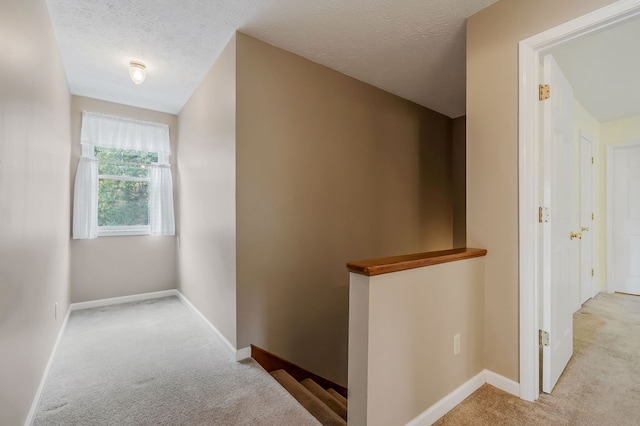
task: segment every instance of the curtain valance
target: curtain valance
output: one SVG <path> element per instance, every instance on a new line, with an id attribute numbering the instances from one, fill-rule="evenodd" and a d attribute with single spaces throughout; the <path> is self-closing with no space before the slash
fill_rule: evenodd
<path id="1" fill-rule="evenodd" d="M 105 147 L 148 152 L 157 152 L 163 154 L 170 154 L 170 146 L 169 127 L 164 124 L 140 121 L 84 111 L 82 117 L 81 144 L 96 145 Z"/>

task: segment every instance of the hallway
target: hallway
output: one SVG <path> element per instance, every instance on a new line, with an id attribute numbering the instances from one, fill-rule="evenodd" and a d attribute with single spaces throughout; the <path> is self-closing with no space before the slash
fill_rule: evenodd
<path id="1" fill-rule="evenodd" d="M 176 297 L 162 298 L 73 311 L 66 326 L 44 388 L 33 425 L 68 425 L 72 424 L 113 425 L 317 425 L 317 421 L 251 358 L 237 363 L 230 360 L 230 352 L 212 331 Z"/>

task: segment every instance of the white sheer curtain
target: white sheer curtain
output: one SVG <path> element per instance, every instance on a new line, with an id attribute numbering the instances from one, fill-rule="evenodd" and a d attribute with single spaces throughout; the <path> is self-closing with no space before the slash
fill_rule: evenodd
<path id="1" fill-rule="evenodd" d="M 140 121 L 83 111 L 81 133 L 82 155 L 78 166 L 75 183 L 73 219 L 73 238 L 78 239 L 96 238 L 98 234 L 97 206 L 98 194 L 98 165 L 94 155 L 94 146 L 158 153 L 158 163 L 152 166 L 150 172 L 149 199 L 150 231 L 151 235 L 175 235 L 173 200 L 173 188 L 169 161 L 170 149 L 169 127 L 164 124 Z"/>
<path id="2" fill-rule="evenodd" d="M 73 239 L 89 239 L 96 238 L 98 234 L 98 165 L 96 159 L 83 156 L 79 162 L 75 180 L 74 202 L 73 215 Z"/>
<path id="3" fill-rule="evenodd" d="M 171 172 L 169 164 L 157 164 L 151 166 L 150 174 L 149 199 L 149 213 L 150 235 L 175 235 L 175 226 L 173 204 L 173 189 Z"/>

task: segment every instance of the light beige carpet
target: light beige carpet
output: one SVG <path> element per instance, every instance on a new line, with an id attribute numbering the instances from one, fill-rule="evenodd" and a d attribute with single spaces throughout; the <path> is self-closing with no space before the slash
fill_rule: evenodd
<path id="1" fill-rule="evenodd" d="M 640 297 L 617 294 L 601 294 L 586 303 L 574 316 L 574 354 L 551 395 L 543 394 L 537 402 L 529 403 L 488 385 L 482 387 L 436 423 L 438 425 L 640 425 Z"/>
<path id="2" fill-rule="evenodd" d="M 85 426 L 173 426 L 177 425 L 256 426 L 315 426 L 320 424 L 293 397 L 252 359 L 237 363 L 230 360 L 230 352 L 216 335 L 175 296 L 76 311 L 72 312 L 47 378 L 33 425 L 56 426 L 80 425 Z"/>

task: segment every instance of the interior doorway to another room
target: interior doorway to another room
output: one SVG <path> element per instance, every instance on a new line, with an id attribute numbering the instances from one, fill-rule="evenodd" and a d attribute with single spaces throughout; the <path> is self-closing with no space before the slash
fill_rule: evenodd
<path id="1" fill-rule="evenodd" d="M 609 269 L 608 278 L 608 291 L 630 294 L 640 295 L 640 136 L 638 139 L 609 145 L 607 151 L 607 245 L 608 265 Z"/>
<path id="2" fill-rule="evenodd" d="M 607 265 L 606 187 L 605 146 L 614 141 L 614 132 L 630 138 L 631 133 L 616 128 L 625 117 L 637 116 L 640 124 L 640 107 L 634 111 L 634 102 L 628 102 L 636 89 L 623 79 L 629 75 L 627 62 L 630 56 L 623 46 L 629 45 L 614 40 L 637 40 L 640 35 L 639 19 L 640 1 L 619 2 L 520 42 L 520 177 L 520 376 L 521 398 L 534 401 L 539 395 L 539 339 L 545 340 L 543 319 L 558 317 L 557 306 L 552 309 L 553 291 L 560 282 L 571 286 L 568 296 L 570 306 L 563 308 L 562 315 L 570 315 L 591 297 L 601 291 L 611 290 L 609 277 L 611 270 Z M 567 164 L 568 170 L 553 166 L 553 155 L 560 152 L 557 143 L 551 151 L 543 148 L 545 132 L 550 130 L 541 125 L 545 114 L 540 111 L 538 83 L 543 83 L 541 65 L 546 55 L 552 55 L 573 90 L 575 117 L 573 142 L 574 166 Z M 569 227 L 556 232 L 555 241 L 552 226 L 558 227 L 558 219 L 562 219 L 563 212 L 553 208 L 554 194 L 556 207 L 575 206 L 579 213 Z M 558 240 L 567 247 L 577 247 L 580 254 L 575 261 L 566 257 L 554 263 L 552 253 L 560 247 Z M 550 333 L 549 346 L 553 351 L 568 334 L 566 329 L 561 327 Z M 620 62 L 610 63 L 613 54 L 617 54 Z M 589 156 L 595 160 L 588 168 Z M 561 196 L 573 197 L 570 202 Z M 640 127 L 638 123 L 638 140 L 640 140 Z M 640 236 L 637 248 L 640 256 Z M 577 278 L 569 278 L 574 271 Z M 558 96 L 567 96 L 564 90 Z M 551 185 L 543 186 L 550 179 Z M 606 72 L 613 66 L 614 72 Z M 638 181 L 640 189 L 640 168 Z"/>

